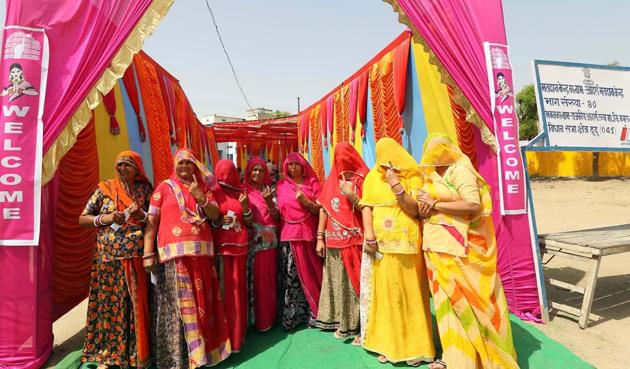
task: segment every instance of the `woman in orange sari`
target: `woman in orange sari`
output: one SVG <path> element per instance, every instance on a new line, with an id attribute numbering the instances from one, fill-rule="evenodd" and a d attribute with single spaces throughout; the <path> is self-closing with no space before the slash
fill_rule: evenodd
<path id="1" fill-rule="evenodd" d="M 231 348 L 223 303 L 214 262 L 213 241 L 208 219 L 215 220 L 219 218 L 219 210 L 211 191 L 216 185 L 216 180 L 204 165 L 188 149 L 179 149 L 174 156 L 174 170 L 172 176 L 157 187 L 151 198 L 149 221 L 145 234 L 144 267 L 156 275 L 155 333 L 156 368 L 194 369 L 203 366 L 212 366 L 224 360 L 231 352 Z M 160 263 L 156 267 L 156 255 Z M 156 248 L 154 238 L 158 235 Z"/>
<path id="2" fill-rule="evenodd" d="M 117 155 L 115 169 L 116 177 L 100 183 L 79 218 L 79 225 L 97 228 L 97 247 L 92 264 L 85 341 L 82 361 L 97 362 L 100 369 L 112 366 L 145 368 L 149 363 L 149 325 L 148 290 L 147 279 L 142 267 L 142 258 L 145 226 L 152 187 L 146 176 L 140 155 L 131 151 L 124 151 Z"/>
<path id="3" fill-rule="evenodd" d="M 420 167 L 425 177 L 422 191 L 417 198 L 420 212 L 426 216 L 423 228 L 423 246 L 429 280 L 443 351 L 442 359 L 430 364 L 430 369 L 443 369 L 447 367 L 457 369 L 489 369 L 493 368 L 518 369 L 504 292 L 496 269 L 497 259 L 497 247 L 491 215 L 492 205 L 489 187 L 464 153 L 446 137 L 437 135 L 427 139 Z"/>

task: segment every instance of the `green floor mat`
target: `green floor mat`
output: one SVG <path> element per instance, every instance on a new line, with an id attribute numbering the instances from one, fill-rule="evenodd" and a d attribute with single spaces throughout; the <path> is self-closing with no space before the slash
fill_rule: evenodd
<path id="1" fill-rule="evenodd" d="M 351 340 L 341 341 L 334 338 L 331 332 L 324 332 L 317 329 L 302 329 L 288 333 L 278 326 L 270 331 L 262 333 L 253 332 L 248 335 L 242 351 L 233 355 L 213 368 L 222 369 L 236 368 L 241 369 L 360 369 L 364 368 L 381 369 L 396 367 L 406 367 L 405 363 L 393 364 L 380 364 L 373 355 L 360 348 L 351 345 Z M 547 337 L 539 330 L 511 315 L 514 341 L 518 355 L 520 369 L 562 369 L 566 368 L 579 369 L 595 369 L 592 365 L 585 362 L 559 343 Z M 80 365 L 80 351 L 72 353 L 57 365 L 57 369 L 77 369 Z M 421 368 L 428 367 L 424 364 Z"/>

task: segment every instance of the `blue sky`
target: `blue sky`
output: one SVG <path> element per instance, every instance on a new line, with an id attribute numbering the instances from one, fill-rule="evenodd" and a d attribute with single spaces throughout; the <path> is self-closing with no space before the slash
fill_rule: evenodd
<path id="1" fill-rule="evenodd" d="M 301 96 L 302 109 L 317 100 L 361 66 L 404 29 L 388 4 L 378 0 L 321 0 L 317 1 L 261 0 L 210 0 L 225 42 L 242 84 L 252 105 L 296 112 L 296 96 Z M 630 35 L 630 2 L 621 0 L 504 0 L 505 22 L 517 89 L 532 81 L 531 60 L 535 58 L 605 64 L 616 60 L 622 65 L 630 65 L 630 51 L 628 39 Z M 159 28 L 145 43 L 145 50 L 155 59 L 180 80 L 198 116 L 213 113 L 222 115 L 243 116 L 246 106 L 235 83 L 221 49 L 204 0 L 177 0 Z M 0 0 L 3 10 L 5 0 Z"/>

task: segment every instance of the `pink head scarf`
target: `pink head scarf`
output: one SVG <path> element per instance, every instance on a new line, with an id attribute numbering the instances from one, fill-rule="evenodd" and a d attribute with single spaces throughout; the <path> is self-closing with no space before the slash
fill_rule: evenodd
<path id="1" fill-rule="evenodd" d="M 307 211 L 296 199 L 296 193 L 299 188 L 309 200 L 315 201 L 321 191 L 321 185 L 309 163 L 298 153 L 295 152 L 288 155 L 283 164 L 283 168 L 284 178 L 278 182 L 277 194 L 278 198 L 278 206 L 283 220 L 290 223 L 299 223 L 314 215 Z M 290 177 L 288 167 L 290 163 L 299 163 L 303 169 L 303 182 L 299 185 Z"/>
<path id="2" fill-rule="evenodd" d="M 251 171 L 258 165 L 262 167 L 264 172 L 263 182 L 263 186 L 270 186 L 272 183 L 267 165 L 265 161 L 259 158 L 253 158 L 248 161 L 244 177 L 244 184 L 243 186 L 247 192 L 252 210 L 255 224 L 256 223 L 267 226 L 278 226 L 271 215 L 261 191 L 260 191 L 250 183 L 250 179 Z"/>

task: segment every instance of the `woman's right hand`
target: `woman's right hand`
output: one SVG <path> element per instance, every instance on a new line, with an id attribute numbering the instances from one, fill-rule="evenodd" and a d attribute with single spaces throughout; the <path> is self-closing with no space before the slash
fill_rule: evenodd
<path id="1" fill-rule="evenodd" d="M 326 249 L 324 240 L 318 240 L 317 242 L 316 251 L 318 256 L 322 258 L 326 257 L 325 256 L 325 249 Z"/>
<path id="2" fill-rule="evenodd" d="M 234 218 L 229 216 L 223 216 L 222 220 L 222 224 L 225 225 L 230 225 L 234 222 Z"/>
<path id="3" fill-rule="evenodd" d="M 124 213 L 123 212 L 115 211 L 115 212 L 103 215 L 101 219 L 102 222 L 108 225 L 115 223 L 119 225 L 123 225 L 126 222 Z"/>

